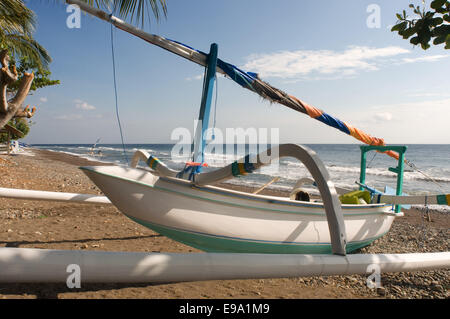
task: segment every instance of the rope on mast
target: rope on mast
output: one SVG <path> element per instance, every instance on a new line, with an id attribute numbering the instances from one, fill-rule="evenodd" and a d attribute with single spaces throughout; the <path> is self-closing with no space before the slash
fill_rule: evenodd
<path id="1" fill-rule="evenodd" d="M 111 29 L 110 27 L 111 33 L 111 46 L 112 58 L 113 76 L 114 88 L 115 100 L 115 104 L 116 116 L 119 128 L 121 139 L 122 146 L 123 150 L 123 156 L 125 159 L 128 166 L 129 162 L 126 153 L 124 140 L 122 128 L 119 113 L 118 97 L 117 88 L 116 73 L 115 58 L 114 38 L 113 33 L 113 24 L 111 24 Z M 114 13 L 111 13 L 110 17 L 112 17 Z"/>

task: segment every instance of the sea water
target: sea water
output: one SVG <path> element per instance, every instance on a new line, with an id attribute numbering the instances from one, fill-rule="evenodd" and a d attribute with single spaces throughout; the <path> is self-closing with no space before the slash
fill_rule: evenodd
<path id="1" fill-rule="evenodd" d="M 450 145 L 425 145 L 413 144 L 408 146 L 406 157 L 418 170 L 405 165 L 403 192 L 409 194 L 450 194 Z M 66 153 L 97 161 L 126 165 L 132 158 L 134 151 L 141 149 L 155 156 L 172 169 L 181 170 L 187 161 L 192 160 L 187 156 L 183 156 L 177 152 L 173 152 L 175 144 L 126 144 L 123 148 L 122 144 L 98 144 L 93 150 L 92 145 L 80 144 L 40 144 L 33 147 Z M 354 182 L 359 180 L 361 151 L 359 145 L 353 144 L 312 144 L 307 146 L 316 152 L 327 168 L 336 187 L 353 188 L 358 187 Z M 278 164 L 263 167 L 252 174 L 228 180 L 229 183 L 251 186 L 260 186 L 270 181 L 275 177 L 280 177 L 279 181 L 270 185 L 270 188 L 290 191 L 298 179 L 311 176 L 304 165 L 294 158 L 281 158 Z M 388 167 L 397 167 L 397 161 L 387 155 L 371 151 L 367 155 L 366 184 L 383 191 L 386 185 L 396 189 L 396 174 L 389 172 Z M 265 150 L 267 146 L 244 145 L 235 145 L 231 146 L 218 146 L 213 152 L 205 154 L 205 162 L 209 165 L 205 170 L 207 171 L 222 167 L 242 157 L 246 152 L 255 150 L 259 152 Z M 450 212 L 450 206 L 434 207 L 432 208 Z M 310 189 L 312 193 L 318 190 Z M 92 150 L 96 157 L 91 155 Z M 101 156 L 97 156 L 100 151 Z"/>

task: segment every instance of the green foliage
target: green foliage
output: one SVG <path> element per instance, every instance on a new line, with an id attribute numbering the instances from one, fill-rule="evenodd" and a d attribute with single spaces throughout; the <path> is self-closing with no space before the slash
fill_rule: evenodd
<path id="1" fill-rule="evenodd" d="M 411 38 L 410 43 L 414 45 L 419 45 L 425 50 L 430 47 L 430 42 L 433 38 L 433 44 L 437 45 L 445 43 L 445 49 L 450 49 L 450 19 L 449 15 L 450 7 L 450 0 L 433 0 L 430 5 L 431 11 L 425 11 L 425 7 L 421 9 L 420 6 L 415 7 L 412 3 L 408 6 L 413 9 L 414 14 L 416 15 L 416 19 L 409 19 L 404 9 L 402 14 L 396 14 L 398 20 L 396 25 L 391 30 L 392 32 L 396 31 L 405 39 Z"/>
<path id="2" fill-rule="evenodd" d="M 16 118 L 11 121 L 13 126 L 24 134 L 24 137 L 29 133 L 30 129 L 30 128 L 29 124 L 27 120 L 23 118 Z M 14 136 L 13 135 L 13 139 L 18 139 L 18 137 Z"/>
<path id="3" fill-rule="evenodd" d="M 30 129 L 30 122 L 23 118 L 16 118 L 9 121 L 8 124 L 14 127 L 20 131 L 24 134 L 23 138 L 24 137 L 29 133 Z M 0 143 L 4 143 L 7 142 L 7 135 L 6 133 L 2 133 L 1 135 L 0 133 Z M 14 134 L 11 136 L 11 140 L 16 140 L 22 137 L 19 137 Z"/>
<path id="4" fill-rule="evenodd" d="M 0 36 L 7 34 L 21 34 L 31 36 L 34 31 L 36 25 L 34 12 L 28 8 L 26 6 L 22 0 L 2 0 L 0 3 Z"/>
<path id="5" fill-rule="evenodd" d="M 40 88 L 60 84 L 60 80 L 51 80 L 50 78 L 51 72 L 47 69 L 42 69 L 32 60 L 26 57 L 22 57 L 19 63 L 16 63 L 14 59 L 10 60 L 12 65 L 16 65 L 19 76 L 19 80 L 13 83 L 8 86 L 8 92 L 14 93 L 13 92 L 17 91 L 20 81 L 20 80 L 25 72 L 29 73 L 33 72 L 35 73 L 35 77 L 33 81 L 31 86 L 30 91 L 34 91 Z"/>

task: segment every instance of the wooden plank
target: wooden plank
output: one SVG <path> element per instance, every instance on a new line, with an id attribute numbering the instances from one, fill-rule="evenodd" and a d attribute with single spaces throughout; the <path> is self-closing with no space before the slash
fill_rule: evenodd
<path id="1" fill-rule="evenodd" d="M 12 126 L 8 124 L 7 123 L 4 127 L 4 129 L 5 129 L 12 134 L 13 134 L 21 138 L 25 137 L 24 136 L 24 134 L 19 130 Z"/>

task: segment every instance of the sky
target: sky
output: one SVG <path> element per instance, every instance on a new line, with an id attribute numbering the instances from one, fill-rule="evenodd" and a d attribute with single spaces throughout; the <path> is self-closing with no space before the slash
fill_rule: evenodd
<path id="1" fill-rule="evenodd" d="M 205 52 L 214 41 L 219 47 L 219 58 L 235 65 L 246 71 L 257 72 L 261 78 L 276 87 L 374 136 L 382 138 L 389 144 L 450 144 L 450 53 L 442 46 L 433 46 L 425 51 L 390 31 L 397 19 L 395 14 L 407 8 L 413 0 L 379 1 L 350 0 L 344 1 L 282 0 L 199 0 L 193 1 L 167 0 L 168 11 L 167 19 L 144 24 L 144 31 L 173 39 Z M 38 90 L 28 97 L 26 103 L 37 107 L 30 133 L 23 141 L 31 144 L 82 143 L 91 144 L 101 137 L 101 143 L 121 143 L 115 105 L 110 24 L 83 14 L 80 28 L 68 28 L 67 20 L 71 13 L 66 12 L 66 5 L 47 1 L 27 0 L 27 5 L 36 13 L 38 22 L 35 38 L 48 50 L 53 59 L 50 67 L 53 79 L 61 80 L 60 85 Z M 187 128 L 192 132 L 201 101 L 203 68 L 115 28 L 113 32 L 119 112 L 125 143 L 177 143 L 170 138 L 176 128 Z M 280 143 L 359 143 L 355 139 L 308 117 L 278 104 L 271 104 L 226 78 L 218 75 L 215 126 L 225 132 L 226 128 L 278 128 Z"/>

